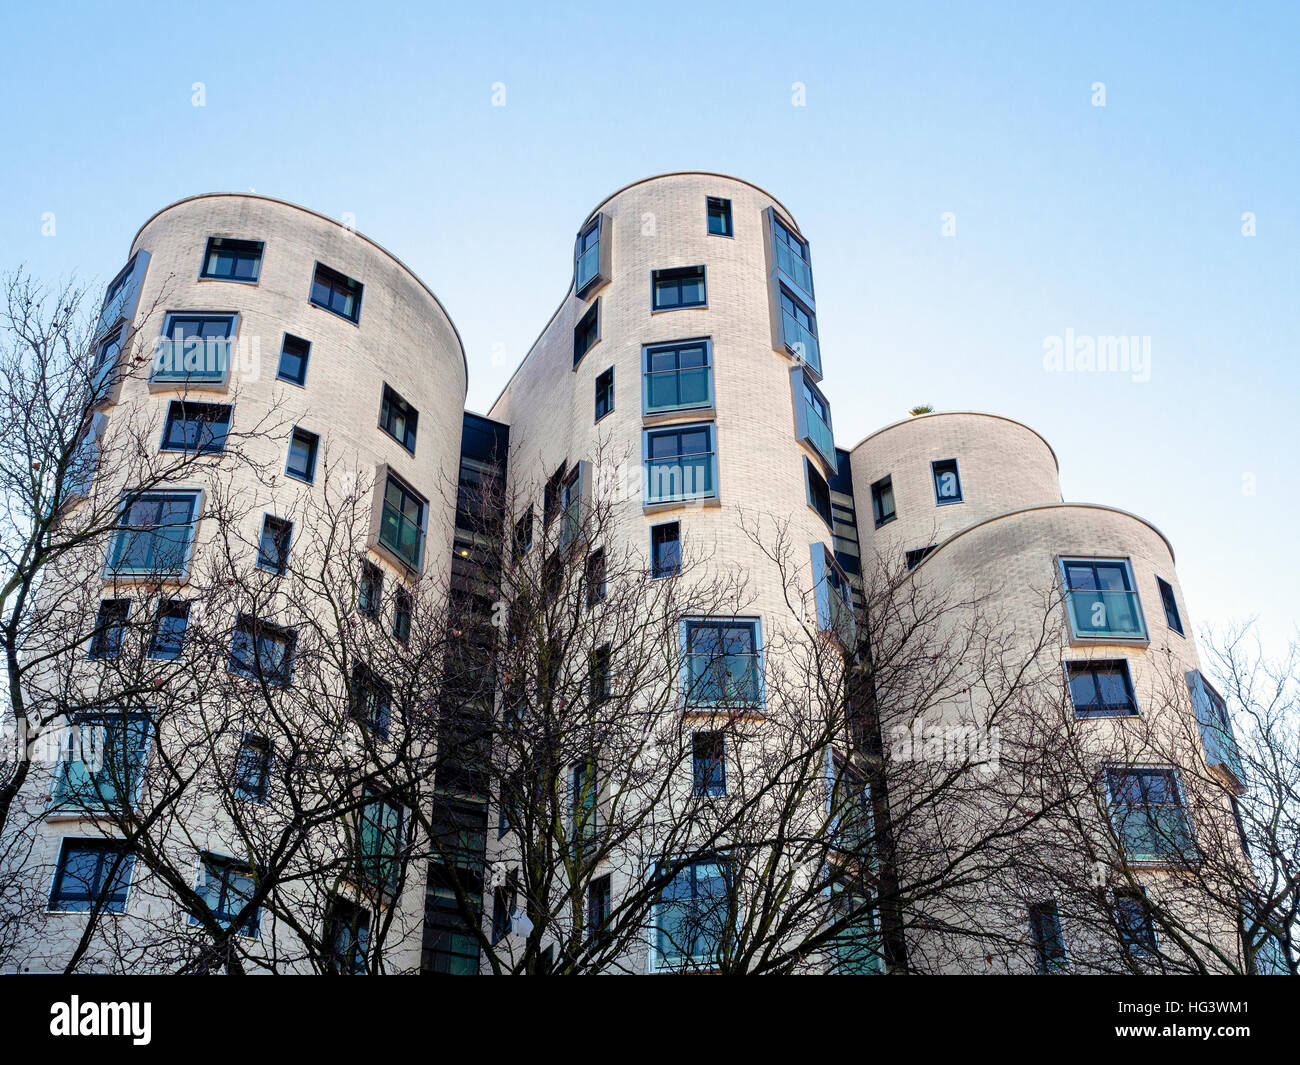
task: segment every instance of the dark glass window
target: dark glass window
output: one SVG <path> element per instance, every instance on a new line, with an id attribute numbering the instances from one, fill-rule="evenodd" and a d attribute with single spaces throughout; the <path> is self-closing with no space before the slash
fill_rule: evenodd
<path id="1" fill-rule="evenodd" d="M 260 922 L 260 907 L 253 907 L 249 912 L 245 911 L 256 889 L 256 881 L 251 867 L 235 860 L 210 854 L 202 854 L 199 881 L 195 889 L 206 909 L 218 923 L 227 928 L 236 923 L 242 913 L 245 917 L 236 930 L 239 935 L 258 937 Z M 201 924 L 200 920 L 191 914 L 190 924 Z"/>
<path id="2" fill-rule="evenodd" d="M 718 492 L 716 473 L 717 468 L 713 425 L 703 424 L 644 431 L 646 487 L 644 501 L 649 504 L 715 497 Z"/>
<path id="3" fill-rule="evenodd" d="M 778 218 L 773 215 L 773 248 L 778 268 L 805 293 L 813 296 L 813 285 L 811 271 L 809 246 Z"/>
<path id="4" fill-rule="evenodd" d="M 612 653 L 610 645 L 606 644 L 595 649 L 591 654 L 590 695 L 593 703 L 603 702 L 611 697 L 611 659 Z"/>
<path id="5" fill-rule="evenodd" d="M 351 714 L 355 719 L 380 736 L 387 736 L 391 718 L 392 686 L 377 675 L 373 670 L 363 663 L 355 663 L 351 676 Z"/>
<path id="6" fill-rule="evenodd" d="M 1155 930 L 1150 910 L 1145 897 L 1141 892 L 1116 892 L 1113 913 L 1121 944 L 1129 952 L 1140 955 L 1152 953 L 1156 950 Z"/>
<path id="7" fill-rule="evenodd" d="M 265 514 L 259 544 L 257 567 L 281 576 L 286 572 L 292 531 L 292 522 L 269 515 Z"/>
<path id="8" fill-rule="evenodd" d="M 573 335 L 574 339 L 573 365 L 577 366 L 584 356 L 599 341 L 599 300 L 596 300 L 575 327 Z"/>
<path id="9" fill-rule="evenodd" d="M 184 600 L 164 600 L 159 604 L 150 644 L 149 657 L 153 659 L 172 660 L 178 657 L 183 649 L 188 623 L 190 608 L 189 602 Z"/>
<path id="10" fill-rule="evenodd" d="M 961 502 L 963 497 L 958 471 L 957 462 L 954 458 L 932 462 L 932 470 L 936 500 L 938 505 Z"/>
<path id="11" fill-rule="evenodd" d="M 379 427 L 400 443 L 405 449 L 414 454 L 415 450 L 418 418 L 418 411 L 399 395 L 390 386 L 384 385 L 382 396 Z"/>
<path id="12" fill-rule="evenodd" d="M 531 504 L 525 514 L 516 522 L 514 530 L 514 549 L 516 558 L 520 558 L 530 549 L 533 540 L 534 524 L 534 512 Z"/>
<path id="13" fill-rule="evenodd" d="M 313 280 L 310 302 L 355 323 L 359 321 L 363 288 L 362 284 L 322 264 L 317 263 Z"/>
<path id="14" fill-rule="evenodd" d="M 286 473 L 290 476 L 308 483 L 313 483 L 319 443 L 319 438 L 317 434 L 295 427 L 292 433 L 286 469 Z"/>
<path id="15" fill-rule="evenodd" d="M 198 501 L 198 493 L 148 493 L 129 497 L 124 506 L 119 526 L 114 532 L 109 554 L 109 569 L 117 573 L 146 574 L 162 576 L 181 576 L 186 568 Z"/>
<path id="16" fill-rule="evenodd" d="M 727 199 L 707 197 L 707 208 L 708 233 L 712 235 L 733 236 L 732 223 L 731 201 Z"/>
<path id="17" fill-rule="evenodd" d="M 694 266 L 681 268 L 654 270 L 652 276 L 652 310 L 666 310 L 706 305 L 705 266 Z"/>
<path id="18" fill-rule="evenodd" d="M 729 867 L 724 859 L 691 861 L 678 868 L 662 864 L 656 868 L 658 877 L 671 877 L 665 885 L 655 908 L 654 951 L 657 965 L 663 967 L 709 965 L 718 960 L 733 924 L 733 909 Z"/>
<path id="19" fill-rule="evenodd" d="M 588 608 L 592 608 L 606 597 L 606 564 L 605 553 L 602 548 L 589 554 L 585 566 L 584 582 L 586 593 L 586 600 Z"/>
<path id="20" fill-rule="evenodd" d="M 362 561 L 358 595 L 358 611 L 365 616 L 373 618 L 379 617 L 382 603 L 383 571 L 372 562 Z"/>
<path id="21" fill-rule="evenodd" d="M 1066 662 L 1070 691 L 1076 717 L 1096 717 L 1135 716 L 1138 711 L 1127 663 L 1122 660 L 1109 661 Z"/>
<path id="22" fill-rule="evenodd" d="M 69 746 L 57 768 L 52 797 L 55 807 L 99 810 L 119 807 L 135 795 L 147 758 L 151 732 L 149 715 L 115 710 L 102 713 L 78 714 L 68 735 Z"/>
<path id="23" fill-rule="evenodd" d="M 253 733 L 245 733 L 242 739 L 235 766 L 233 789 L 237 798 L 262 804 L 267 798 L 271 769 L 272 749 L 270 742 L 266 737 Z"/>
<path id="24" fill-rule="evenodd" d="M 1184 630 L 1177 604 L 1175 594 L 1171 584 L 1158 576 L 1157 582 L 1168 625 L 1174 631 L 1180 635 L 1184 635 Z"/>
<path id="25" fill-rule="evenodd" d="M 231 415 L 231 407 L 227 405 L 200 403 L 189 401 L 172 401 L 169 406 L 162 446 L 163 450 L 209 453 L 220 453 L 224 451 Z"/>
<path id="26" fill-rule="evenodd" d="M 311 345 L 309 341 L 289 334 L 285 334 L 282 346 L 277 375 L 281 379 L 302 386 L 305 382 Z"/>
<path id="27" fill-rule="evenodd" d="M 209 237 L 200 278 L 250 282 L 258 281 L 264 245 L 262 241 Z"/>
<path id="28" fill-rule="evenodd" d="M 579 234 L 575 248 L 575 292 L 580 293 L 599 277 L 600 261 L 601 216 L 597 215 Z"/>
<path id="29" fill-rule="evenodd" d="M 49 910 L 65 912 L 87 912 L 99 905 L 101 912 L 124 913 L 135 856 L 123 852 L 121 844 L 114 840 L 65 838 L 62 842 L 57 869 L 49 901 Z"/>
<path id="30" fill-rule="evenodd" d="M 543 525 L 547 527 L 559 512 L 561 494 L 567 470 L 567 462 L 564 462 L 551 476 L 544 487 L 543 514 Z"/>
<path id="31" fill-rule="evenodd" d="M 101 601 L 99 605 L 95 629 L 91 639 L 89 654 L 89 658 L 102 659 L 116 658 L 120 655 L 130 607 L 130 599 L 110 599 Z"/>
<path id="32" fill-rule="evenodd" d="M 891 477 L 886 477 L 871 485 L 871 489 L 874 523 L 877 528 L 895 519 L 896 514 Z"/>
<path id="33" fill-rule="evenodd" d="M 592 941 L 599 943 L 607 941 L 610 935 L 609 923 L 612 915 L 612 882 L 611 875 L 607 874 L 592 881 L 588 887 L 588 933 Z"/>
<path id="34" fill-rule="evenodd" d="M 906 551 L 905 556 L 906 567 L 909 571 L 916 567 L 927 556 L 936 549 L 937 545 L 932 545 L 925 547 Z"/>
<path id="35" fill-rule="evenodd" d="M 403 587 L 398 587 L 394 597 L 394 610 L 392 634 L 395 638 L 404 643 L 409 639 L 413 606 L 412 597 L 409 591 Z"/>
<path id="36" fill-rule="evenodd" d="M 726 793 L 725 750 L 724 734 L 720 732 L 695 732 L 692 737 L 693 757 L 693 793 L 698 796 L 718 796 Z"/>
<path id="37" fill-rule="evenodd" d="M 340 975 L 361 975 L 366 972 L 370 927 L 370 915 L 367 910 L 340 898 L 333 898 L 327 914 L 325 936 L 328 953 L 327 968 L 329 972 Z"/>
<path id="38" fill-rule="evenodd" d="M 651 574 L 653 578 L 675 576 L 680 572 L 681 564 L 680 522 L 669 522 L 651 526 Z"/>
<path id="39" fill-rule="evenodd" d="M 791 294 L 785 287 L 780 286 L 780 300 L 782 315 L 782 337 L 787 349 L 799 359 L 808 364 L 820 375 L 821 371 L 820 352 L 815 314 Z"/>
<path id="40" fill-rule="evenodd" d="M 686 706 L 703 706 L 759 707 L 763 704 L 762 667 L 758 621 L 723 618 L 702 618 L 683 621 L 686 665 Z"/>
<path id="41" fill-rule="evenodd" d="M 1109 770 L 1108 777 L 1115 829 L 1126 856 L 1132 861 L 1153 862 L 1178 861 L 1194 855 L 1195 847 L 1174 771 L 1171 767 L 1126 767 Z"/>
<path id="42" fill-rule="evenodd" d="M 234 629 L 228 666 L 229 671 L 253 679 L 259 679 L 272 686 L 286 686 L 291 682 L 296 633 L 248 615 L 240 615 Z"/>
<path id="43" fill-rule="evenodd" d="M 712 406 L 713 400 L 711 357 L 711 345 L 707 338 L 676 343 L 646 347 L 644 355 L 644 410 L 646 414 Z"/>
<path id="44" fill-rule="evenodd" d="M 1038 973 L 1045 974 L 1062 971 L 1067 961 L 1063 932 L 1057 906 L 1053 901 L 1030 906 L 1030 928 L 1035 948 Z"/>
<path id="45" fill-rule="evenodd" d="M 829 527 L 833 527 L 833 515 L 829 487 L 825 479 L 814 467 L 810 459 L 804 458 L 804 463 L 806 476 L 807 498 L 808 503 L 819 514 Z"/>
<path id="46" fill-rule="evenodd" d="M 614 368 L 611 366 L 597 377 L 595 384 L 595 420 L 598 421 L 614 409 Z"/>
<path id="47" fill-rule="evenodd" d="M 424 540 L 425 502 L 390 473 L 387 480 L 382 507 L 379 541 L 413 569 L 420 569 Z"/>
<path id="48" fill-rule="evenodd" d="M 404 810 L 397 802 L 372 792 L 369 800 L 361 809 L 359 829 L 359 873 L 370 883 L 391 892 L 396 889 L 402 869 L 402 854 L 404 843 Z"/>

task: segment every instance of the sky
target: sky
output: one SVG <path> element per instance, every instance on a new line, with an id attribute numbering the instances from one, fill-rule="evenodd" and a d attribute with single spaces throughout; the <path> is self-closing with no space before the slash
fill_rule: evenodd
<path id="1" fill-rule="evenodd" d="M 1297 632 L 1299 492 L 1291 480 L 1300 440 L 1300 65 L 1294 59 L 1300 19 L 1298 4 L 819 4 L 655 5 L 315 3 L 10 5 L 0 44 L 0 267 L 101 285 L 124 263 L 135 230 L 161 206 L 198 192 L 255 190 L 343 218 L 406 262 L 443 301 L 467 346 L 470 409 L 486 411 L 567 290 L 575 228 L 609 192 L 649 174 L 686 169 L 724 171 L 759 184 L 788 206 L 813 248 L 822 354 L 839 445 L 848 447 L 918 404 L 999 412 L 1037 428 L 1057 450 L 1066 500 L 1119 506 L 1153 521 L 1173 542 L 1192 624 L 1220 628 L 1254 618 L 1271 650 Z M 1142 358 L 1122 372 L 1049 364 L 1051 352 L 1125 336 Z"/>

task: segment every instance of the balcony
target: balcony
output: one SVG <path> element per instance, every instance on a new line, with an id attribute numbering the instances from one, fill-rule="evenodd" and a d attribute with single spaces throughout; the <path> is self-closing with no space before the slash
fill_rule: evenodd
<path id="1" fill-rule="evenodd" d="M 1137 592 L 1116 590 L 1074 589 L 1066 592 L 1074 636 L 1083 639 L 1147 640 L 1148 636 Z"/>
<path id="2" fill-rule="evenodd" d="M 645 479 L 645 491 L 644 498 L 646 505 L 711 498 L 717 495 L 715 470 L 716 466 L 715 457 L 712 453 L 693 456 L 682 456 L 679 461 L 648 460 L 644 463 Z"/>
<path id="3" fill-rule="evenodd" d="M 784 275 L 805 294 L 811 298 L 813 294 L 812 274 L 810 265 L 796 254 L 787 244 L 779 240 L 774 242 L 777 266 Z"/>
<path id="4" fill-rule="evenodd" d="M 418 523 L 402 514 L 398 507 L 386 498 L 382 510 L 379 540 L 382 545 L 391 551 L 414 569 L 420 569 L 423 543 L 423 531 Z"/>
<path id="5" fill-rule="evenodd" d="M 179 340 L 159 340 L 155 348 L 149 382 L 153 384 L 177 384 L 189 386 L 222 386 L 226 382 L 230 363 L 231 340 L 227 338 L 209 338 L 193 337 Z"/>
<path id="6" fill-rule="evenodd" d="M 782 338 L 785 345 L 799 360 L 807 364 L 820 378 L 822 373 L 818 338 L 793 317 L 788 310 L 782 309 Z"/>

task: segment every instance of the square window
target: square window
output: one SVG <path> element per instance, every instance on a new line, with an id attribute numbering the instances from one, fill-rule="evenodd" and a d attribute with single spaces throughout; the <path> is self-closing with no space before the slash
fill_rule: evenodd
<path id="1" fill-rule="evenodd" d="M 284 575 L 287 569 L 292 530 L 292 525 L 290 521 L 269 515 L 264 515 L 258 550 L 257 568 L 279 575 Z"/>
<path id="2" fill-rule="evenodd" d="M 98 907 L 102 913 L 124 913 L 135 856 L 125 852 L 120 842 L 107 839 L 80 839 L 65 837 L 61 843 L 58 863 L 48 906 L 53 912 L 88 912 Z"/>
<path id="3" fill-rule="evenodd" d="M 413 569 L 418 570 L 422 563 L 425 532 L 426 502 L 391 473 L 387 477 L 382 505 L 378 542 L 390 551 L 401 561 Z"/>
<path id="4" fill-rule="evenodd" d="M 1066 669 L 1070 692 L 1076 718 L 1136 716 L 1138 712 L 1127 661 L 1122 659 L 1111 661 L 1067 662 Z"/>
<path id="5" fill-rule="evenodd" d="M 946 459 L 932 462 L 932 472 L 936 501 L 937 505 L 963 502 L 963 498 L 956 459 Z"/>
<path id="6" fill-rule="evenodd" d="M 826 480 L 818 470 L 814 468 L 813 463 L 805 457 L 803 461 L 805 466 L 807 502 L 819 515 L 829 528 L 833 529 L 833 515 L 829 487 Z"/>
<path id="7" fill-rule="evenodd" d="M 263 241 L 210 237 L 207 242 L 203 265 L 200 275 L 201 279 L 210 279 L 256 283 L 259 277 L 264 245 Z"/>
<path id="8" fill-rule="evenodd" d="M 257 938 L 260 930 L 260 907 L 248 907 L 256 889 L 256 880 L 252 867 L 232 859 L 204 852 L 201 856 L 199 874 L 195 889 L 207 913 L 225 929 L 237 924 L 236 935 Z M 192 913 L 189 919 L 190 924 L 198 925 L 203 922 Z"/>
<path id="9" fill-rule="evenodd" d="M 599 299 L 597 299 L 582 317 L 574 329 L 573 336 L 574 343 L 573 358 L 573 366 L 576 367 L 585 355 L 600 340 L 599 329 Z"/>
<path id="10" fill-rule="evenodd" d="M 1073 634 L 1077 638 L 1124 640 L 1147 640 L 1147 632 L 1139 597 L 1136 591 L 1130 566 L 1126 559 L 1062 558 L 1060 564 Z"/>
<path id="11" fill-rule="evenodd" d="M 418 411 L 386 384 L 383 388 L 379 427 L 411 453 L 415 453 Z"/>
<path id="12" fill-rule="evenodd" d="M 304 387 L 311 346 L 310 341 L 285 333 L 277 373 L 277 378 Z"/>
<path id="13" fill-rule="evenodd" d="M 724 734 L 716 731 L 692 733 L 693 777 L 693 791 L 696 796 L 719 796 L 726 794 L 726 767 Z"/>
<path id="14" fill-rule="evenodd" d="M 376 564 L 362 560 L 358 594 L 358 612 L 373 619 L 380 616 L 382 601 L 383 573 Z"/>
<path id="15" fill-rule="evenodd" d="M 887 476 L 871 485 L 871 489 L 874 523 L 877 529 L 896 518 L 896 512 L 891 477 Z"/>
<path id="16" fill-rule="evenodd" d="M 1185 635 L 1173 587 L 1169 582 L 1157 576 L 1157 583 L 1169 628 L 1181 635 Z"/>
<path id="17" fill-rule="evenodd" d="M 167 577 L 182 577 L 187 569 L 199 499 L 198 492 L 170 492 L 129 495 L 124 499 L 121 516 L 110 541 L 108 571 L 115 574 Z"/>
<path id="18" fill-rule="evenodd" d="M 318 262 L 315 268 L 310 297 L 311 304 L 327 310 L 355 324 L 359 322 L 363 285 L 353 279 Z"/>
<path id="19" fill-rule="evenodd" d="M 171 401 L 166 421 L 161 449 L 165 451 L 175 451 L 205 453 L 220 453 L 224 451 L 231 415 L 231 406 L 188 401 Z"/>
<path id="20" fill-rule="evenodd" d="M 647 430 L 643 434 L 645 485 L 644 501 L 647 505 L 718 497 L 717 460 L 713 424 L 702 424 Z"/>
<path id="21" fill-rule="evenodd" d="M 656 968 L 711 967 L 720 959 L 734 924 L 734 911 L 729 863 L 723 858 L 682 863 L 660 863 L 656 868 L 656 877 L 663 885 L 654 912 L 653 953 Z"/>
<path id="22" fill-rule="evenodd" d="M 241 613 L 233 631 L 228 670 L 233 673 L 266 683 L 271 686 L 285 687 L 291 684 L 296 635 L 293 631 Z"/>
<path id="23" fill-rule="evenodd" d="M 67 728 L 62 741 L 61 760 L 56 770 L 51 803 L 55 809 L 100 810 L 119 808 L 134 798 L 147 758 L 151 727 L 150 719 L 146 714 L 116 710 L 107 712 L 78 714 Z"/>
<path id="24" fill-rule="evenodd" d="M 652 273 L 652 311 L 668 310 L 706 306 L 705 266 L 701 266 L 655 270 Z"/>
<path id="25" fill-rule="evenodd" d="M 612 365 L 598 376 L 595 383 L 595 421 L 600 420 L 614 410 L 614 369 Z"/>
<path id="26" fill-rule="evenodd" d="M 710 339 L 704 338 L 648 347 L 643 349 L 643 409 L 646 414 L 711 407 L 713 402 L 712 352 Z"/>
<path id="27" fill-rule="evenodd" d="M 713 197 L 707 197 L 707 230 L 709 234 L 729 237 L 734 236 L 732 229 L 732 217 L 731 200 Z"/>
<path id="28" fill-rule="evenodd" d="M 286 469 L 287 476 L 312 484 L 314 479 L 320 436 L 295 426 L 292 432 Z"/>
<path id="29" fill-rule="evenodd" d="M 189 601 L 172 599 L 160 602 L 155 620 L 148 654 L 151 659 L 168 660 L 175 660 L 183 650 L 188 624 L 190 605 Z"/>
<path id="30" fill-rule="evenodd" d="M 130 599 L 100 600 L 95 629 L 91 639 L 88 657 L 95 659 L 107 659 L 120 657 L 130 606 Z"/>
<path id="31" fill-rule="evenodd" d="M 233 791 L 237 798 L 259 804 L 266 801 L 269 785 L 272 760 L 272 749 L 270 741 L 264 736 L 253 733 L 244 733 L 236 760 L 233 781 Z"/>
<path id="32" fill-rule="evenodd" d="M 651 578 L 671 577 L 680 574 L 681 563 L 680 523 L 675 521 L 651 526 Z"/>
<path id="33" fill-rule="evenodd" d="M 192 385 L 221 385 L 226 381 L 237 316 L 233 313 L 169 312 L 165 317 L 162 335 L 155 348 L 149 380 L 153 382 Z"/>
<path id="34" fill-rule="evenodd" d="M 682 622 L 685 663 L 685 703 L 687 707 L 762 709 L 764 697 L 762 679 L 761 634 L 758 619 L 698 618 Z"/>
<path id="35" fill-rule="evenodd" d="M 589 610 L 597 604 L 606 598 L 606 564 L 605 553 L 603 549 L 599 549 L 589 554 L 585 563 L 584 584 L 586 595 L 586 603 Z"/>
<path id="36" fill-rule="evenodd" d="M 1116 835 L 1128 860 L 1138 862 L 1182 862 L 1195 858 L 1195 846 L 1174 769 L 1170 767 L 1122 767 L 1109 770 L 1107 776 Z"/>

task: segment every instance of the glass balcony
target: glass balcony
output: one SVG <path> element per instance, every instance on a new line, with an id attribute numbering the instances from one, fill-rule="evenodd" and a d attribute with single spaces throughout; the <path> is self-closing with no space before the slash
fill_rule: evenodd
<path id="1" fill-rule="evenodd" d="M 774 244 L 778 269 L 809 297 L 813 296 L 813 286 L 811 268 L 809 264 L 801 258 L 784 242 L 777 240 Z"/>
<path id="2" fill-rule="evenodd" d="M 419 569 L 423 543 L 423 531 L 418 524 L 402 514 L 394 504 L 386 499 L 383 505 L 379 538 L 380 542 L 413 568 Z"/>
<path id="3" fill-rule="evenodd" d="M 155 349 L 150 379 L 150 383 L 210 384 L 224 384 L 229 370 L 231 342 L 229 338 L 212 338 L 192 337 L 179 340 L 159 340 Z"/>
<path id="4" fill-rule="evenodd" d="M 1074 635 L 1079 638 L 1101 639 L 1147 640 L 1147 633 L 1137 592 L 1116 590 L 1089 590 L 1077 589 L 1066 592 Z"/>
<path id="5" fill-rule="evenodd" d="M 652 371 L 645 374 L 645 413 L 655 413 L 680 409 L 706 407 L 711 404 L 711 367 L 703 366 L 664 371 Z"/>
<path id="6" fill-rule="evenodd" d="M 754 654 L 688 654 L 688 683 L 687 706 L 716 706 L 749 707 L 762 705 L 762 694 L 759 658 Z"/>
<path id="7" fill-rule="evenodd" d="M 787 311 L 782 311 L 782 337 L 787 348 L 798 358 L 814 370 L 820 378 L 822 372 L 818 340 L 816 336 L 808 330 Z"/>
<path id="8" fill-rule="evenodd" d="M 832 467 L 836 466 L 835 444 L 831 428 L 810 404 L 805 401 L 805 412 L 807 420 L 808 434 L 809 441 Z"/>
<path id="9" fill-rule="evenodd" d="M 645 477 L 645 503 L 650 504 L 708 498 L 716 496 L 715 457 L 712 453 L 693 456 L 684 456 L 677 461 L 648 460 L 644 463 Z"/>
<path id="10" fill-rule="evenodd" d="M 577 264 L 575 290 L 580 291 L 595 278 L 599 270 L 599 256 L 600 246 L 598 241 L 583 252 L 577 259 Z"/>

